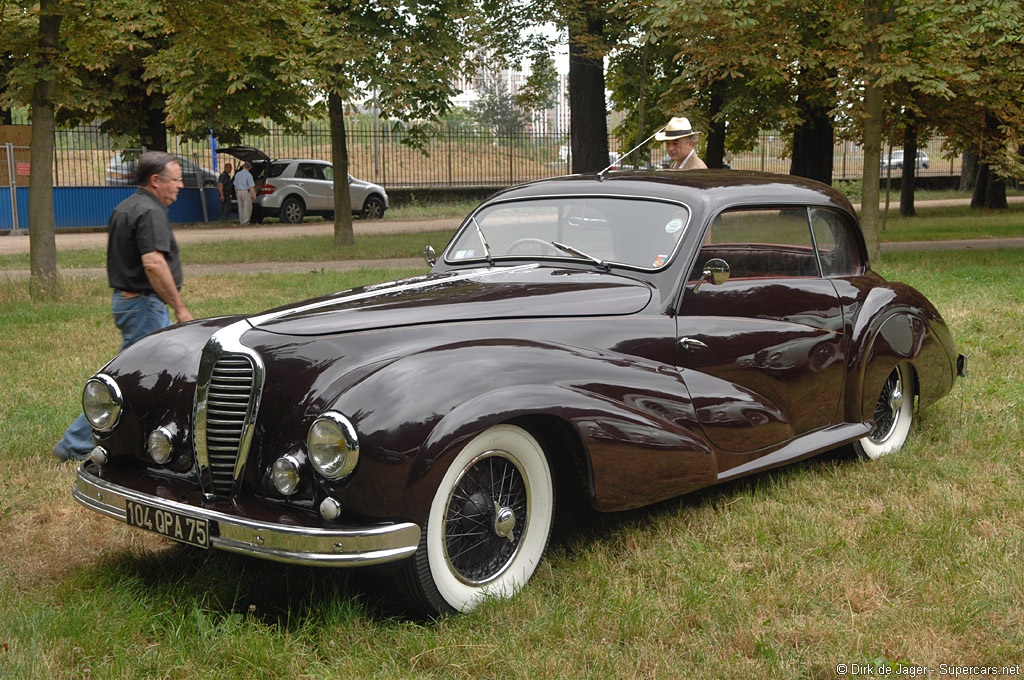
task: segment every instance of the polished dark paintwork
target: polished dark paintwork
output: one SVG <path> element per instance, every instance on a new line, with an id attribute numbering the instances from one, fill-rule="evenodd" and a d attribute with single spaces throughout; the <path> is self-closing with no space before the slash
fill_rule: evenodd
<path id="1" fill-rule="evenodd" d="M 441 257 L 429 277 L 344 292 L 253 318 L 241 341 L 261 356 L 267 369 L 263 397 L 239 499 L 213 502 L 262 519 L 302 511 L 312 524 L 323 523 L 315 509 L 327 494 L 342 501 L 344 521 L 422 520 L 448 460 L 470 439 L 491 425 L 513 420 L 535 430 L 552 456 L 571 457 L 594 506 L 605 511 L 635 507 L 813 454 L 869 433 L 874 403 L 888 373 L 900 362 L 912 366 L 923 406 L 949 392 L 955 375 L 956 348 L 936 309 L 913 288 L 885 281 L 869 270 L 841 279 L 735 280 L 694 293 L 692 277 L 704 226 L 720 211 L 733 206 L 824 206 L 856 224 L 847 199 L 821 184 L 780 176 L 711 171 L 644 175 L 610 173 L 604 182 L 583 175 L 539 182 L 501 192 L 490 201 L 576 194 L 642 196 L 686 203 L 692 220 L 674 259 L 656 273 L 619 267 L 608 272 L 574 257 L 451 266 Z M 153 335 L 120 355 L 104 369 L 122 387 L 127 405 L 120 428 L 100 442 L 111 452 L 110 470 L 143 468 L 145 435 L 159 424 L 172 427 L 184 459 L 162 473 L 188 502 L 202 503 L 190 465 L 195 383 L 200 351 L 210 335 L 238 317 L 194 322 Z M 356 426 L 362 446 L 359 465 L 350 479 L 331 483 L 306 471 L 304 487 L 291 499 L 278 498 L 266 474 L 272 462 L 287 452 L 305 461 L 305 437 L 312 420 L 329 407 L 346 414 Z M 710 348 L 696 352 L 679 347 L 680 337 L 701 338 Z"/>

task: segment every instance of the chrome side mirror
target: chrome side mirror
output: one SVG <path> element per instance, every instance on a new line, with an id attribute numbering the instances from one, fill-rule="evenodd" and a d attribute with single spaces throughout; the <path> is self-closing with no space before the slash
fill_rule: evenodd
<path id="1" fill-rule="evenodd" d="M 426 245 L 423 252 L 425 260 L 428 265 L 429 266 L 433 267 L 436 261 L 436 253 L 432 246 Z"/>
<path id="2" fill-rule="evenodd" d="M 713 285 L 721 285 L 728 281 L 730 276 L 730 267 L 726 261 L 718 258 L 714 258 L 707 261 L 704 266 L 701 277 L 699 278 L 694 287 L 693 292 L 696 293 L 704 282 L 708 281 Z"/>

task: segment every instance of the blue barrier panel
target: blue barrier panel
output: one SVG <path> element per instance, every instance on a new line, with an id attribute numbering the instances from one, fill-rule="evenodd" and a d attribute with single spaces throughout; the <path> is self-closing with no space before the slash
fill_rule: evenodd
<path id="1" fill-rule="evenodd" d="M 186 188 L 179 191 L 177 199 L 169 208 L 169 215 L 172 223 L 193 222 L 204 222 L 204 217 L 201 196 L 206 200 L 207 212 L 206 219 L 211 222 L 217 221 L 219 214 L 219 194 L 216 188 L 207 188 L 203 190 L 201 195 L 199 188 Z"/>
<path id="2" fill-rule="evenodd" d="M 106 226 L 113 210 L 120 201 L 134 193 L 135 187 L 54 187 L 53 192 L 55 228 Z"/>
<path id="3" fill-rule="evenodd" d="M 117 204 L 135 192 L 137 187 L 55 187 L 54 191 L 54 220 L 56 228 L 95 227 L 106 226 L 110 216 Z M 199 189 L 187 188 L 180 191 L 177 200 L 169 208 L 169 217 L 173 223 L 204 221 Z M 207 217 L 211 222 L 216 221 L 219 215 L 219 195 L 216 188 L 206 188 L 201 193 L 207 204 Z M 21 192 L 18 188 L 19 209 L 24 209 L 24 214 L 19 210 L 19 219 L 23 227 L 27 227 L 27 188 L 23 199 Z M 10 211 L 8 198 L 7 215 Z M 4 218 L 0 215 L 0 226 Z"/>
<path id="4" fill-rule="evenodd" d="M 10 190 L 5 187 L 0 187 L 0 230 L 9 230 L 14 228 L 14 224 L 11 206 L 12 199 Z"/>
<path id="5" fill-rule="evenodd" d="M 17 212 L 18 226 L 20 230 L 28 230 L 29 225 L 28 220 L 29 191 L 28 187 L 17 187 L 16 192 Z"/>

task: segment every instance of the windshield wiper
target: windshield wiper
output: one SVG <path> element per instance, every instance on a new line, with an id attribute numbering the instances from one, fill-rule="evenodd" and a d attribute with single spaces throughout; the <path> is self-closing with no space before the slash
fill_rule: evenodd
<path id="1" fill-rule="evenodd" d="M 550 241 L 551 245 L 562 251 L 590 261 L 607 271 L 611 266 L 607 263 L 597 258 L 575 248 L 555 241 Z"/>
<path id="2" fill-rule="evenodd" d="M 487 241 L 474 215 L 470 217 L 480 240 L 483 246 L 486 258 L 489 264 L 493 265 L 493 261 Z"/>

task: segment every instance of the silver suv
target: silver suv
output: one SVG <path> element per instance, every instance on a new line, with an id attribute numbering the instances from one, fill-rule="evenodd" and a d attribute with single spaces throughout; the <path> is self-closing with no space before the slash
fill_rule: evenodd
<path id="1" fill-rule="evenodd" d="M 902 169 L 904 162 L 904 149 L 892 149 L 888 156 L 883 152 L 880 165 L 884 172 L 890 164 L 893 169 Z M 926 153 L 922 150 L 918 150 L 916 158 L 916 169 L 928 169 L 930 164 L 930 160 Z"/>
<path id="2" fill-rule="evenodd" d="M 250 162 L 257 193 L 254 203 L 252 221 L 258 222 L 265 217 L 277 217 L 283 222 L 300 223 L 306 215 L 332 216 L 334 212 L 333 168 L 331 163 L 315 159 L 272 159 L 259 149 L 247 146 L 234 146 L 217 149 L 218 153 L 231 155 L 243 162 Z M 349 174 L 349 189 L 353 213 L 365 219 L 381 218 L 389 205 L 387 193 L 381 186 L 354 178 Z"/>

